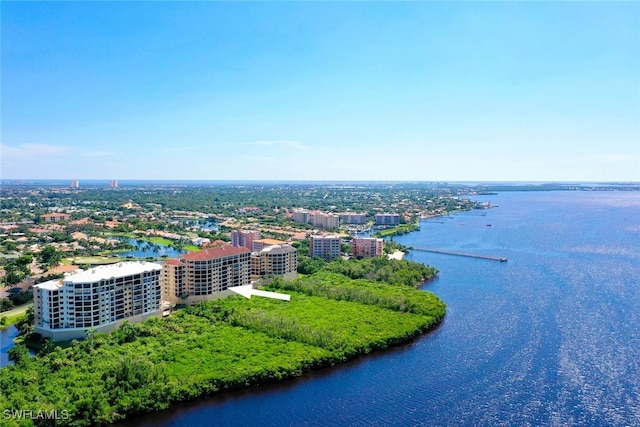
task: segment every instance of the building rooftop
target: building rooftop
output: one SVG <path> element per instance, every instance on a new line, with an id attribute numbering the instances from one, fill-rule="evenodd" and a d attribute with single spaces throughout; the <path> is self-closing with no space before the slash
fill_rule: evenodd
<path id="1" fill-rule="evenodd" d="M 79 271 L 65 276 L 64 282 L 79 283 L 94 282 L 107 279 L 132 275 L 152 271 L 161 270 L 161 264 L 143 261 L 136 261 L 134 262 L 124 262 L 108 265 L 100 266 L 86 270 Z"/>
<path id="2" fill-rule="evenodd" d="M 256 242 L 263 243 L 267 245 L 281 245 L 286 243 L 286 242 L 274 239 L 266 238 L 264 239 L 262 239 L 254 240 L 254 244 Z"/>
<path id="3" fill-rule="evenodd" d="M 181 256 L 182 259 L 189 261 L 200 261 L 242 254 L 251 252 L 248 248 L 242 247 L 236 247 L 229 245 L 225 245 L 223 246 L 213 247 L 209 248 L 196 252 L 192 252 Z"/>
<path id="4" fill-rule="evenodd" d="M 264 253 L 282 254 L 285 253 L 296 252 L 295 248 L 289 245 L 272 245 L 274 246 L 269 246 L 264 248 L 259 252 Z"/>
<path id="5" fill-rule="evenodd" d="M 37 288 L 49 290 L 56 290 L 61 288 L 63 284 L 63 280 L 61 279 L 55 279 L 35 285 L 34 284 L 34 288 Z"/>

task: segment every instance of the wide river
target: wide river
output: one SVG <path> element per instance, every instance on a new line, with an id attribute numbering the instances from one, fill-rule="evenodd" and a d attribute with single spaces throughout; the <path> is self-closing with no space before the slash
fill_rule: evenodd
<path id="1" fill-rule="evenodd" d="M 453 250 L 510 258 L 504 262 L 414 251 L 407 258 L 439 267 L 440 276 L 423 287 L 438 294 L 448 305 L 447 317 L 438 329 L 407 346 L 374 355 L 277 386 L 263 387 L 206 399 L 127 423 L 132 426 L 291 425 L 340 426 L 396 425 L 402 426 L 521 425 L 640 426 L 640 192 L 517 192 L 477 198 L 500 206 L 422 221 L 420 231 L 396 238 L 398 242 L 411 246 Z"/>

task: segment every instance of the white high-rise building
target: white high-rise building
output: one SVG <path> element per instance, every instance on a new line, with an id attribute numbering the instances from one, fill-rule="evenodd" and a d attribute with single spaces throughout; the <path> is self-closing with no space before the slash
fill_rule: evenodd
<path id="1" fill-rule="evenodd" d="M 159 314 L 162 298 L 160 276 L 162 268 L 160 264 L 141 261 L 139 262 L 124 262 L 90 269 L 70 274 L 61 279 L 51 280 L 34 286 L 34 330 L 43 336 L 62 341 L 86 337 L 87 329 L 92 328 L 99 332 L 109 332 L 115 329 L 126 320 L 134 323 L 142 321 L 149 317 Z"/>

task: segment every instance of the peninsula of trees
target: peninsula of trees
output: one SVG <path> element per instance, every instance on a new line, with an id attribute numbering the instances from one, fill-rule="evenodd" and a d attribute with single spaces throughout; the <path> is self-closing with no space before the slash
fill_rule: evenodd
<path id="1" fill-rule="evenodd" d="M 267 289 L 292 295 L 289 302 L 268 299 L 232 297 L 186 307 L 168 318 L 154 318 L 137 325 L 126 323 L 109 335 L 90 333 L 87 339 L 73 342 L 66 349 L 49 343 L 37 357 L 31 357 L 23 345 L 18 345 L 9 352 L 15 364 L 0 370 L 0 408 L 26 408 L 43 411 L 64 411 L 68 418 L 56 420 L 56 425 L 90 426 L 103 425 L 137 415 L 164 409 L 175 403 L 224 391 L 280 381 L 349 360 L 361 355 L 405 343 L 438 324 L 445 316 L 445 304 L 430 292 L 420 291 L 409 286 L 352 278 L 333 272 L 323 271 L 291 281 L 274 280 Z M 15 420 L 7 420 L 8 425 L 24 425 Z"/>

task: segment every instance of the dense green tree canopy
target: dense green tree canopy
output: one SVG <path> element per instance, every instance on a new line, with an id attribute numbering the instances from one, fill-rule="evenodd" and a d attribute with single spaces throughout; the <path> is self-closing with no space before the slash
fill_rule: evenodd
<path id="1" fill-rule="evenodd" d="M 74 342 L 66 349 L 45 341 L 43 351 L 36 357 L 30 357 L 24 346 L 18 345 L 9 352 L 15 364 L 0 370 L 0 407 L 68 411 L 69 420 L 57 420 L 56 425 L 90 426 L 108 424 L 132 415 L 163 409 L 174 403 L 213 393 L 292 378 L 310 370 L 328 366 L 371 352 L 406 342 L 440 322 L 445 314 L 445 305 L 433 294 L 404 286 L 350 279 L 344 275 L 327 272 L 290 282 L 275 280 L 270 289 L 292 295 L 289 302 L 260 298 L 231 297 L 187 307 L 164 319 L 154 318 L 140 324 L 124 324 L 109 336 L 88 330 L 90 339 Z M 15 420 L 6 420 L 6 426 L 19 425 Z"/>

